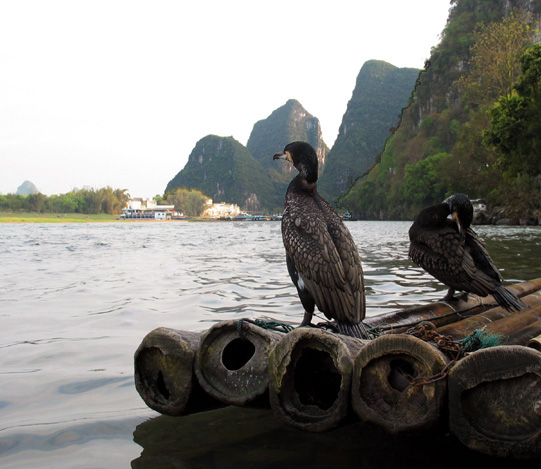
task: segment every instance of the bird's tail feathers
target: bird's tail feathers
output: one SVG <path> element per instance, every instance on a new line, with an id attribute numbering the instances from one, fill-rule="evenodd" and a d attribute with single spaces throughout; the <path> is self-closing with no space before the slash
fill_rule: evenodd
<path id="1" fill-rule="evenodd" d="M 334 324 L 338 330 L 340 334 L 358 338 L 363 339 L 370 339 L 372 338 L 365 325 L 362 321 L 357 324 L 349 324 L 336 321 Z"/>
<path id="2" fill-rule="evenodd" d="M 520 311 L 529 308 L 529 306 L 521 300 L 513 293 L 509 290 L 502 286 L 498 286 L 493 293 L 493 296 L 499 305 L 508 311 Z"/>

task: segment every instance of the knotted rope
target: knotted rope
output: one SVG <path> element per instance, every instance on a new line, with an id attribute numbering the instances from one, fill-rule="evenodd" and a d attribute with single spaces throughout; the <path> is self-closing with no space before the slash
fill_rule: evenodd
<path id="1" fill-rule="evenodd" d="M 242 318 L 237 321 L 237 332 L 240 338 L 244 338 L 243 335 L 242 326 L 243 322 L 247 322 L 267 330 L 272 330 L 285 333 L 292 331 L 295 328 L 289 324 L 271 320 L 267 321 L 259 319 L 252 320 L 246 318 Z"/>
<path id="2" fill-rule="evenodd" d="M 426 341 L 431 341 L 435 343 L 437 347 L 449 356 L 451 360 L 440 372 L 435 375 L 428 377 L 414 377 L 410 376 L 411 381 L 411 385 L 423 385 L 433 383 L 445 378 L 456 362 L 466 354 L 481 349 L 499 345 L 503 343 L 504 337 L 498 334 L 493 334 L 488 332 L 484 329 L 477 329 L 462 340 L 455 341 L 451 336 L 445 336 L 437 332 L 435 325 L 429 322 L 425 322 L 407 330 L 406 333 L 414 336 Z"/>

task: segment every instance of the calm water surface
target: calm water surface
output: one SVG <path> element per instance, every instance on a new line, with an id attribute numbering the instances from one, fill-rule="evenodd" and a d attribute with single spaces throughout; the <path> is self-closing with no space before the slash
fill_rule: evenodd
<path id="1" fill-rule="evenodd" d="M 220 320 L 265 317 L 296 324 L 302 319 L 302 309 L 287 274 L 279 222 L 201 223 L 124 223 L 102 224 L 40 224 L 0 225 L 0 467 L 228 467 L 325 466 L 400 467 L 418 466 L 439 459 L 439 467 L 456 467 L 459 458 L 479 458 L 443 434 L 429 441 L 415 437 L 395 439 L 369 431 L 354 423 L 320 436 L 281 427 L 268 410 L 231 408 L 180 418 L 163 417 L 145 406 L 133 384 L 133 353 L 147 332 L 160 326 L 201 332 Z M 407 259 L 409 222 L 347 222 L 362 256 L 367 288 L 368 316 L 441 298 L 444 288 Z M 541 276 L 541 227 L 477 227 L 508 284 Z M 490 459 L 492 466 L 501 464 Z"/>

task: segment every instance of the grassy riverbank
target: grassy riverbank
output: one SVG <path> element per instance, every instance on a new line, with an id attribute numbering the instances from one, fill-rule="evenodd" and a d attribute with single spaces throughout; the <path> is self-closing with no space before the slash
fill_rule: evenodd
<path id="1" fill-rule="evenodd" d="M 172 222 L 181 222 L 188 221 L 192 222 L 209 221 L 213 221 L 206 218 L 192 218 L 180 220 L 165 220 L 143 219 L 134 219 L 120 220 L 118 215 L 100 214 L 90 214 L 70 213 L 66 214 L 58 213 L 52 213 L 0 212 L 0 223 L 76 223 L 101 222 L 143 223 Z"/>
<path id="2" fill-rule="evenodd" d="M 66 214 L 54 213 L 26 213 L 0 212 L 0 223 L 75 223 L 98 222 L 107 222 L 118 221 L 118 216 L 116 216 L 105 214 L 88 214 L 70 213 Z"/>

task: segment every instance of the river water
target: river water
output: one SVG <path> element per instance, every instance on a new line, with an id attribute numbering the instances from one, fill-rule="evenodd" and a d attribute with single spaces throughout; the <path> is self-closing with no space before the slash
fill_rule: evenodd
<path id="1" fill-rule="evenodd" d="M 179 418 L 164 417 L 146 407 L 135 390 L 133 378 L 133 354 L 145 334 L 159 326 L 200 332 L 220 320 L 244 318 L 267 318 L 298 324 L 302 318 L 302 308 L 287 274 L 279 222 L 126 222 L 81 224 L 0 224 L 0 467 L 218 467 L 354 467 L 419 467 L 438 458 L 438 467 L 453 467 L 475 459 L 499 467 L 503 462 L 481 457 L 465 449 L 443 432 L 431 438 L 411 436 L 394 439 L 352 423 L 326 434 L 309 434 L 281 426 L 269 410 L 232 408 Z M 362 257 L 367 289 L 367 316 L 406 307 L 423 304 L 443 296 L 445 288 L 407 259 L 409 222 L 347 222 Z M 541 227 L 476 227 L 508 284 L 541 276 Z"/>

